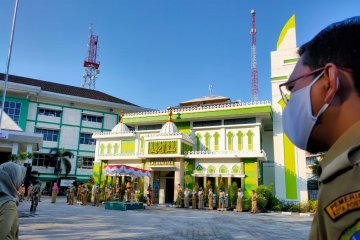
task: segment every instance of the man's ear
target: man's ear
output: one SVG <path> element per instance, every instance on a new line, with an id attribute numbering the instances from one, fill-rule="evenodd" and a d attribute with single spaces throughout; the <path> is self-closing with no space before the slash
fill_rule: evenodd
<path id="1" fill-rule="evenodd" d="M 332 63 L 330 63 L 325 66 L 325 77 L 327 77 L 327 80 L 325 97 L 324 101 L 329 104 L 335 95 L 339 86 L 337 85 L 339 84 L 338 77 L 338 71 L 337 66 Z"/>

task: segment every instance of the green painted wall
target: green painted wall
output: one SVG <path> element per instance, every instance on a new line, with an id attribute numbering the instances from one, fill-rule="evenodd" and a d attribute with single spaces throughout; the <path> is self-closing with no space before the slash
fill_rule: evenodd
<path id="1" fill-rule="evenodd" d="M 194 178 L 190 175 L 193 173 L 195 165 L 195 161 L 192 159 L 187 159 L 189 160 L 184 160 L 184 175 L 185 188 L 187 188 L 191 191 L 193 188 L 193 182 Z"/>
<path id="2" fill-rule="evenodd" d="M 245 198 L 249 198 L 252 194 L 251 191 L 256 189 L 258 186 L 258 169 L 257 160 L 255 159 L 245 159 L 244 162 L 244 172 L 245 176 L 244 181 L 244 196 Z"/>
<path id="3" fill-rule="evenodd" d="M 188 120 L 217 117 L 218 118 L 229 116 L 235 116 L 252 114 L 267 113 L 272 117 L 272 109 L 270 104 L 267 106 L 255 106 L 243 107 L 235 109 L 226 109 L 214 111 L 205 110 L 200 112 L 196 112 L 178 113 L 173 115 L 173 119 L 175 123 L 182 121 Z M 126 124 L 138 124 L 154 122 L 166 122 L 168 117 L 166 113 L 163 115 L 150 115 L 142 117 L 124 117 L 122 121 Z"/>
<path id="4" fill-rule="evenodd" d="M 188 134 L 189 136 L 190 132 L 190 122 L 175 122 L 175 124 L 180 132 L 186 134 Z"/>
<path id="5" fill-rule="evenodd" d="M 18 125 L 24 130 L 22 131 L 26 131 L 26 124 L 29 107 L 29 100 L 27 99 L 6 96 L 6 100 L 9 101 L 17 102 L 21 103 L 20 115 L 19 119 L 19 123 Z M 1 99 L 2 101 L 2 95 L 0 95 Z"/>

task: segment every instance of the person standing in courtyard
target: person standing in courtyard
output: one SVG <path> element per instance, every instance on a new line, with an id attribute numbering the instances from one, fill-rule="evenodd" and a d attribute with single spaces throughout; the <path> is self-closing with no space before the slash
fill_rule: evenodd
<path id="1" fill-rule="evenodd" d="M 59 189 L 57 185 L 57 183 L 54 183 L 52 190 L 52 196 L 51 203 L 56 203 L 56 199 L 59 191 Z"/>
<path id="2" fill-rule="evenodd" d="M 218 210 L 220 211 L 224 211 L 226 209 L 224 208 L 225 202 L 225 193 L 222 188 L 220 188 L 219 197 L 219 206 Z"/>
<path id="3" fill-rule="evenodd" d="M 208 197 L 208 202 L 209 210 L 213 210 L 213 197 L 214 197 L 213 193 L 212 188 L 209 188 Z"/>
<path id="4" fill-rule="evenodd" d="M 150 206 L 152 205 L 152 188 L 150 184 L 149 185 L 147 189 L 147 205 Z"/>
<path id="5" fill-rule="evenodd" d="M 81 205 L 86 206 L 87 204 L 87 194 L 88 190 L 86 184 L 83 184 L 83 186 L 81 190 L 81 203 L 82 201 Z"/>
<path id="6" fill-rule="evenodd" d="M 180 208 L 182 204 L 183 190 L 181 185 L 179 184 L 178 183 L 177 194 L 176 205 L 179 209 Z"/>
<path id="7" fill-rule="evenodd" d="M 203 209 L 204 207 L 204 192 L 201 186 L 199 189 L 198 196 L 199 200 L 198 207 L 199 209 Z"/>
<path id="8" fill-rule="evenodd" d="M 256 213 L 257 211 L 257 195 L 255 191 L 256 190 L 252 190 L 252 195 L 251 200 L 252 204 L 251 213 Z"/>
<path id="9" fill-rule="evenodd" d="M 27 199 L 28 202 L 30 200 L 31 202 L 32 197 L 33 185 L 31 182 L 28 188 Z"/>
<path id="10" fill-rule="evenodd" d="M 360 190 L 360 79 L 360 17 L 356 16 L 330 25 L 321 31 L 311 40 L 300 47 L 298 51 L 300 57 L 288 81 L 280 85 L 280 91 L 286 105 L 283 114 L 283 126 L 284 132 L 297 147 L 313 154 L 327 152 L 319 164 L 319 182 L 318 205 L 311 229 L 309 239 L 358 239 L 360 222 L 360 206 L 359 202 Z M 291 100 L 287 101 L 289 94 Z"/>
<path id="11" fill-rule="evenodd" d="M 75 190 L 74 186 L 70 186 L 68 192 L 69 203 L 67 204 L 72 205 L 74 204 L 74 200 Z"/>
<path id="12" fill-rule="evenodd" d="M 100 189 L 99 185 L 95 184 L 94 193 L 94 199 L 93 206 L 97 206 L 97 207 L 99 206 L 100 198 Z"/>
<path id="13" fill-rule="evenodd" d="M 25 192 L 25 186 L 23 183 L 20 187 L 18 192 L 19 196 L 19 202 L 21 202 L 26 199 L 24 198 Z"/>
<path id="14" fill-rule="evenodd" d="M 32 195 L 30 211 L 31 214 L 35 214 L 38 205 L 39 199 L 39 194 L 41 190 L 41 181 L 39 180 L 37 180 L 35 185 L 33 186 Z"/>
<path id="15" fill-rule="evenodd" d="M 77 203 L 80 204 L 81 202 L 81 198 L 82 184 L 80 183 L 78 183 L 77 188 Z"/>
<path id="16" fill-rule="evenodd" d="M 243 194 L 244 196 L 242 188 L 239 188 L 238 191 L 237 195 L 237 199 L 236 212 L 242 212 L 243 210 Z"/>
<path id="17" fill-rule="evenodd" d="M 189 208 L 189 197 L 190 193 L 188 188 L 186 188 L 184 192 L 184 206 L 185 208 Z"/>
<path id="18" fill-rule="evenodd" d="M 195 188 L 193 188 L 192 195 L 192 209 L 196 209 L 197 203 L 197 193 Z"/>
<path id="19" fill-rule="evenodd" d="M 131 201 L 131 197 L 132 187 L 131 179 L 128 179 L 127 183 L 126 184 L 126 194 L 127 198 L 126 201 L 129 202 Z"/>
<path id="20" fill-rule="evenodd" d="M 18 195 L 17 191 L 20 187 L 25 177 L 26 172 L 26 168 L 15 163 L 11 162 L 7 162 L 0 165 L 0 239 L 18 239 L 18 234 L 19 228 L 17 207 L 18 203 Z"/>

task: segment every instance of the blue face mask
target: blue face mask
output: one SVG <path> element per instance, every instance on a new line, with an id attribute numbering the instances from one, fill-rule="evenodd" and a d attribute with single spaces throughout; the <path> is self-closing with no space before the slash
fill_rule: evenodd
<path id="1" fill-rule="evenodd" d="M 307 146 L 309 138 L 313 128 L 317 121 L 319 117 L 328 107 L 332 100 L 328 103 L 324 104 L 317 115 L 318 116 L 312 116 L 311 95 L 310 97 L 311 88 L 316 81 L 320 79 L 324 75 L 324 70 L 320 75 L 313 80 L 311 84 L 291 94 L 291 98 L 284 109 L 282 118 L 283 120 L 283 128 L 284 132 L 294 144 L 300 149 L 307 150 Z M 337 78 L 337 86 L 339 85 Z"/>

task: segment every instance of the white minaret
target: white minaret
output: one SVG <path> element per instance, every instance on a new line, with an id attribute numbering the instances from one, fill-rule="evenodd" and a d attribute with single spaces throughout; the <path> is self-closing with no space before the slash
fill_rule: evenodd
<path id="1" fill-rule="evenodd" d="M 282 123 L 282 114 L 284 105 L 279 90 L 279 84 L 287 81 L 294 68 L 299 57 L 297 53 L 295 21 L 295 15 L 292 15 L 283 28 L 278 39 L 276 51 L 271 51 L 271 74 L 272 96 L 273 120 L 274 154 L 275 187 L 276 196 L 281 199 L 292 201 L 306 201 L 308 198 L 307 190 L 306 167 L 306 161 L 305 152 L 295 147 L 283 132 Z"/>

